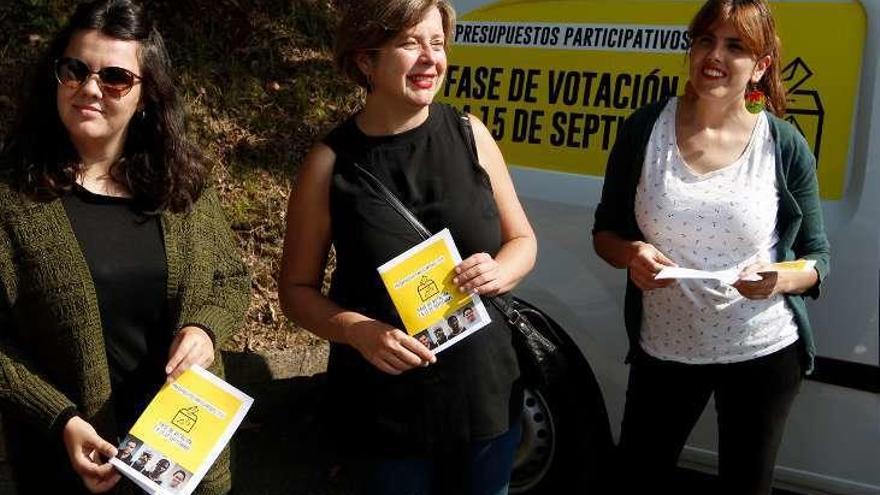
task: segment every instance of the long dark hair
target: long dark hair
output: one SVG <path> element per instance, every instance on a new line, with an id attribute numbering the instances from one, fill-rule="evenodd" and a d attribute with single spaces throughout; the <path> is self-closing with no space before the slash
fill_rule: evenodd
<path id="1" fill-rule="evenodd" d="M 141 102 L 143 111 L 131 118 L 121 158 L 110 168 L 113 178 L 128 188 L 140 209 L 148 213 L 157 213 L 166 209 L 177 212 L 188 210 L 201 194 L 207 178 L 207 169 L 200 153 L 186 138 L 184 114 L 172 77 L 170 61 L 162 37 L 149 20 L 143 8 L 131 0 L 95 0 L 79 5 L 68 23 L 53 40 L 37 64 L 29 91 L 20 101 L 16 123 L 6 140 L 2 161 L 18 189 L 33 199 L 43 201 L 57 198 L 72 188 L 82 168 L 80 159 L 58 114 L 56 103 L 57 82 L 53 72 L 53 61 L 62 56 L 74 34 L 83 30 L 95 30 L 115 39 L 138 42 L 142 82 Z"/>
<path id="2" fill-rule="evenodd" d="M 786 95 L 781 78 L 781 42 L 776 30 L 775 22 L 766 0 L 708 0 L 692 20 L 689 29 L 689 33 L 692 40 L 708 32 L 717 22 L 730 21 L 737 31 L 743 41 L 753 54 L 759 58 L 769 55 L 773 60 L 756 87 L 766 95 L 768 109 L 779 117 L 785 115 Z"/>

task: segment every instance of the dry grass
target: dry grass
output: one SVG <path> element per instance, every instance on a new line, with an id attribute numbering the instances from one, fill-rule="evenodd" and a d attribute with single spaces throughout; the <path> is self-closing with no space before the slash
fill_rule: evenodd
<path id="1" fill-rule="evenodd" d="M 271 350 L 318 345 L 320 340 L 285 321 L 277 301 L 277 276 L 281 254 L 287 198 L 298 164 L 315 139 L 350 113 L 359 102 L 359 95 L 334 70 L 331 54 L 332 34 L 338 14 L 332 2 L 325 0 L 156 0 L 148 2 L 168 43 L 186 105 L 193 139 L 201 145 L 214 166 L 214 175 L 228 217 L 239 240 L 241 251 L 253 274 L 253 296 L 246 327 L 227 344 L 227 350 Z M 0 136 L 5 135 L 15 109 L 18 91 L 27 69 L 76 4 L 71 0 L 19 0 L 0 5 L 0 100 Z"/>

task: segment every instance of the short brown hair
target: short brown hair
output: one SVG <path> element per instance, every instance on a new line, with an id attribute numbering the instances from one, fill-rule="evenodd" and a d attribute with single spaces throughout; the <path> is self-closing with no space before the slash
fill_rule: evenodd
<path id="1" fill-rule="evenodd" d="M 752 53 L 759 58 L 769 55 L 772 61 L 757 87 L 767 96 L 767 108 L 779 117 L 784 116 L 786 100 L 784 88 L 782 84 L 780 64 L 781 60 L 781 42 L 778 36 L 774 20 L 766 0 L 708 0 L 692 20 L 688 30 L 692 41 L 708 32 L 719 22 L 730 21 L 745 44 Z"/>
<path id="2" fill-rule="evenodd" d="M 449 45 L 455 21 L 455 13 L 451 4 L 446 0 L 358 0 L 351 3 L 346 7 L 336 33 L 335 54 L 335 62 L 341 71 L 361 87 L 368 88 L 368 80 L 356 63 L 359 52 L 378 48 L 396 36 L 418 24 L 431 9 L 435 7 L 439 9 L 443 22 L 443 29 L 445 37 L 445 49 Z"/>

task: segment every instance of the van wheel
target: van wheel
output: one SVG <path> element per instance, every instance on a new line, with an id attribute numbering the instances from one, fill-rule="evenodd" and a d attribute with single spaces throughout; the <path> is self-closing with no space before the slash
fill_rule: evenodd
<path id="1" fill-rule="evenodd" d="M 522 427 L 522 437 L 514 459 L 514 467 L 511 479 L 510 493 L 527 493 L 543 481 L 551 467 L 556 450 L 557 436 L 552 414 L 549 405 L 542 395 L 537 390 L 525 389 L 524 396 Z"/>
<path id="2" fill-rule="evenodd" d="M 543 388 L 527 388 L 524 392 L 521 442 L 515 455 L 509 492 L 513 494 L 544 495 L 573 492 L 584 493 L 607 493 L 605 476 L 612 471 L 613 444 L 608 417 L 598 384 L 588 364 L 570 338 L 552 320 L 535 308 L 518 300 L 518 308 L 542 334 L 559 346 L 564 358 L 560 361 L 564 367 L 558 380 Z"/>

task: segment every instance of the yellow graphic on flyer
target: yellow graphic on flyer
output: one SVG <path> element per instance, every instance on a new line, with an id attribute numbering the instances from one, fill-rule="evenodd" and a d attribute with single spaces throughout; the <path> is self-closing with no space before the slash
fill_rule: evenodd
<path id="1" fill-rule="evenodd" d="M 171 384 L 163 387 L 150 404 L 131 430 L 131 434 L 140 439 L 191 472 L 195 472 L 203 461 L 207 458 L 242 404 L 241 400 L 195 372 L 187 371 Z"/>
<path id="2" fill-rule="evenodd" d="M 813 269 L 815 262 L 814 260 L 798 259 L 799 260 L 777 262 L 770 265 L 774 271 L 807 271 Z"/>
<path id="3" fill-rule="evenodd" d="M 407 257 L 397 264 L 385 271 L 380 271 L 381 277 L 403 322 L 408 334 L 414 335 L 424 329 L 470 302 L 472 297 L 459 291 L 452 281 L 457 262 L 446 241 L 442 236 L 433 241 L 424 245 L 414 252 L 407 253 Z"/>

